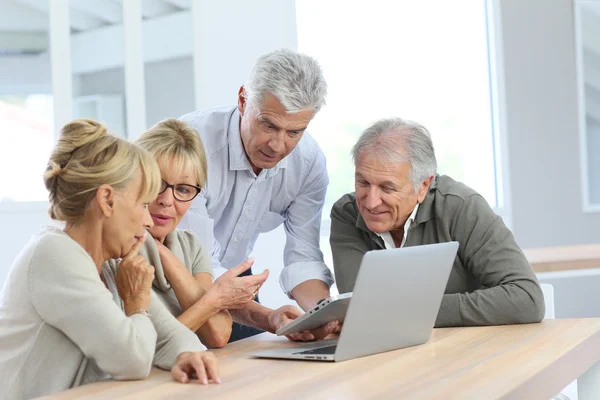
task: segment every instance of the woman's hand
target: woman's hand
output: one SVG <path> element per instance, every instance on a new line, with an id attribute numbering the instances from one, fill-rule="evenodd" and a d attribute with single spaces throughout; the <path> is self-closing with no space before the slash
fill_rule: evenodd
<path id="1" fill-rule="evenodd" d="M 186 352 L 179 354 L 179 355 L 175 364 L 171 370 L 171 374 L 174 380 L 183 383 L 188 383 L 190 379 L 197 379 L 203 384 L 208 384 L 208 379 L 212 379 L 216 383 L 221 383 L 219 376 L 219 369 L 218 362 L 213 353 L 206 351 L 201 352 Z"/>
<path id="2" fill-rule="evenodd" d="M 259 289 L 268 277 L 270 271 L 266 270 L 262 274 L 239 277 L 240 274 L 251 268 L 254 262 L 252 259 L 248 259 L 237 266 L 229 270 L 219 277 L 205 295 L 220 309 L 238 309 L 242 308 L 255 299 Z"/>
<path id="3" fill-rule="evenodd" d="M 150 265 L 144 257 L 139 255 L 139 251 L 145 239 L 145 237 L 137 242 L 121 261 L 118 268 L 116 276 L 116 284 L 119 295 L 124 302 L 126 315 L 129 315 L 136 310 L 140 309 L 147 310 L 150 303 L 150 297 L 151 287 L 154 277 L 154 267 Z"/>

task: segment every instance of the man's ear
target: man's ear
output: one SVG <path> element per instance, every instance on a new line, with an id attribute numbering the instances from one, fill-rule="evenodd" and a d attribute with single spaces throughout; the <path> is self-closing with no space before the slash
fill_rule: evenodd
<path id="1" fill-rule="evenodd" d="M 238 93 L 238 110 L 241 116 L 244 116 L 245 108 L 246 110 L 247 101 L 245 96 L 246 94 L 244 86 L 242 85 L 239 90 Z"/>
<path id="2" fill-rule="evenodd" d="M 101 212 L 103 216 L 108 218 L 112 216 L 114 211 L 115 198 L 115 191 L 110 185 L 104 184 L 97 189 L 95 199 Z"/>
<path id="3" fill-rule="evenodd" d="M 419 189 L 418 194 L 418 203 L 421 204 L 424 200 L 428 192 L 432 182 L 435 176 L 431 176 L 424 180 Z"/>

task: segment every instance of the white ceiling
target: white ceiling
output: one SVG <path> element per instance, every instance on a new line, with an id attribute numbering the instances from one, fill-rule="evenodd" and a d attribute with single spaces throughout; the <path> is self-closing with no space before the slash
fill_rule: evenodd
<path id="1" fill-rule="evenodd" d="M 37 52 L 45 50 L 48 42 L 47 35 L 49 23 L 49 0 L 0 0 L 0 52 L 26 52 Z M 73 33 L 88 31 L 112 25 L 119 24 L 122 20 L 122 10 L 123 0 L 70 0 L 70 14 L 71 28 Z M 190 9 L 192 0 L 142 0 L 142 13 L 144 19 L 148 19 Z"/>

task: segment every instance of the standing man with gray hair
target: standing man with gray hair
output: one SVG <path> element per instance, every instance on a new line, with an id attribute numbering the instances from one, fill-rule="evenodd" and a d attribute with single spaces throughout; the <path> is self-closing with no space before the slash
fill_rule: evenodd
<path id="1" fill-rule="evenodd" d="M 436 176 L 437 163 L 430 134 L 423 126 L 397 118 L 381 120 L 365 130 L 352 150 L 355 167 L 355 193 L 346 194 L 336 202 L 331 211 L 331 242 L 336 280 L 340 293 L 349 292 L 353 290 L 362 257 L 366 251 L 457 241 L 459 247 L 436 321 L 436 327 L 510 324 L 540 322 L 544 316 L 544 299 L 536 276 L 510 231 L 490 207 L 483 197 L 470 188 L 446 176 Z M 411 307 L 407 303 L 398 307 Z"/>
<path id="2" fill-rule="evenodd" d="M 331 273 L 325 264 L 319 246 L 321 215 L 328 183 L 325 156 L 313 138 L 305 131 L 309 123 L 325 102 L 327 86 L 318 63 L 310 57 L 288 50 L 282 50 L 263 55 L 257 61 L 246 84 L 238 89 L 237 106 L 201 110 L 186 115 L 181 118 L 198 131 L 206 149 L 208 165 L 208 177 L 206 187 L 194 201 L 179 227 L 192 229 L 211 250 L 213 268 L 222 267 L 229 269 L 241 263 L 248 257 L 259 234 L 270 231 L 283 224 L 286 232 L 286 243 L 284 253 L 284 268 L 280 277 L 280 284 L 285 293 L 305 310 L 312 308 L 320 300 L 330 296 L 329 289 L 333 282 Z M 287 305 L 274 311 L 253 301 L 245 309 L 230 310 L 235 321 L 244 325 L 234 324 L 231 342 L 261 332 L 253 327 L 273 332 L 302 314 L 297 308 Z M 292 335 L 293 340 L 310 340 L 323 338 L 337 328 L 337 323 L 333 322 L 313 331 Z"/>

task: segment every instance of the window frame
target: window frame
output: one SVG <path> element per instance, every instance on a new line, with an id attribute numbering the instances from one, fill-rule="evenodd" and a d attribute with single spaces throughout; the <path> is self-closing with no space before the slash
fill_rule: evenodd
<path id="1" fill-rule="evenodd" d="M 503 43 L 501 33 L 502 24 L 501 19 L 500 0 L 483 0 L 485 9 L 490 93 L 490 103 L 492 120 L 490 121 L 493 147 L 494 164 L 495 198 L 496 206 L 492 207 L 494 212 L 501 217 L 506 225 L 512 230 L 512 216 L 510 176 L 508 157 L 508 146 L 506 130 L 505 84 L 503 48 Z M 329 237 L 331 222 L 328 210 L 323 210 L 320 238 Z"/>
<path id="2" fill-rule="evenodd" d="M 49 205 L 48 201 L 12 201 L 0 200 L 0 214 L 4 214 L 25 213 L 47 211 Z M 24 96 L 40 94 L 52 95 L 53 93 L 51 85 L 28 84 L 26 85 L 4 85 L 0 86 L 0 93 L 4 95 L 9 95 Z M 56 132 L 53 132 L 53 143 L 56 143 L 57 137 Z"/>

